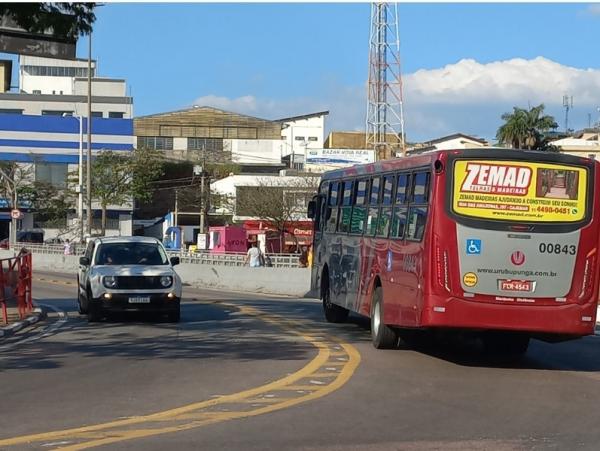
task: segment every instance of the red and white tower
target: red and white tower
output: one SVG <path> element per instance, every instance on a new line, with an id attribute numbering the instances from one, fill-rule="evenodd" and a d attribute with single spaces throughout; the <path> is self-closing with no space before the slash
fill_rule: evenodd
<path id="1" fill-rule="evenodd" d="M 403 101 L 400 56 L 400 47 L 397 3 L 372 3 L 369 60 L 368 93 L 368 100 L 366 124 L 366 147 L 375 150 L 377 160 L 387 159 L 392 157 L 405 155 L 405 140 L 403 110 Z"/>

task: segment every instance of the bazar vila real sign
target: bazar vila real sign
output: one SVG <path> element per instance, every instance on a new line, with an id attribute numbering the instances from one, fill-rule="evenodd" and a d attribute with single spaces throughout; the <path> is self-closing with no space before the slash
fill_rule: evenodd
<path id="1" fill-rule="evenodd" d="M 455 213 L 465 216 L 488 219 L 509 220 L 535 222 L 576 222 L 585 218 L 587 175 L 587 170 L 582 167 L 543 163 L 484 160 L 477 161 L 457 160 L 454 166 L 454 182 L 452 206 Z"/>
<path id="2" fill-rule="evenodd" d="M 353 165 L 358 164 L 371 163 L 375 161 L 375 155 L 373 150 L 363 149 L 307 149 L 306 160 L 306 164 L 342 165 Z"/>

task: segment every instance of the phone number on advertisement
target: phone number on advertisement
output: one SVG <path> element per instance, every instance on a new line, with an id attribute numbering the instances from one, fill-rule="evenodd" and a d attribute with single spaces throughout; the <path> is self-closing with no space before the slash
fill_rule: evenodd
<path id="1" fill-rule="evenodd" d="M 571 209 L 567 207 L 563 207 L 541 206 L 537 206 L 535 209 L 536 211 L 544 213 L 552 213 L 565 214 L 569 214 L 571 211 Z"/>

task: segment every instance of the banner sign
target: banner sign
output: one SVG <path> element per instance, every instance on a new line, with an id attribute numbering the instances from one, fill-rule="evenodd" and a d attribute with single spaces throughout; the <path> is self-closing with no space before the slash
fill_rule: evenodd
<path id="1" fill-rule="evenodd" d="M 363 149 L 307 149 L 306 158 L 306 163 L 309 164 L 332 165 L 348 166 L 358 164 L 371 163 L 375 161 L 375 154 L 373 150 Z"/>
<path id="2" fill-rule="evenodd" d="M 580 167 L 555 164 L 512 161 L 501 161 L 485 160 L 475 161 L 457 160 L 454 167 L 453 211 L 460 215 L 479 218 L 533 222 L 576 222 L 585 218 L 587 177 L 587 169 Z"/>

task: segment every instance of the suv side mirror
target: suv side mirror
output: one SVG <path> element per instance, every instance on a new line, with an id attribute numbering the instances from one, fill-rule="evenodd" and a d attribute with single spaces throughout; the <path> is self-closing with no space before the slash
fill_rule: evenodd
<path id="1" fill-rule="evenodd" d="M 180 257 L 175 257 L 177 256 L 170 258 L 170 262 L 172 266 L 179 265 L 180 263 Z"/>
<path id="2" fill-rule="evenodd" d="M 87 257 L 80 257 L 79 262 L 80 265 L 85 266 L 89 266 L 90 264 L 90 259 Z"/>

